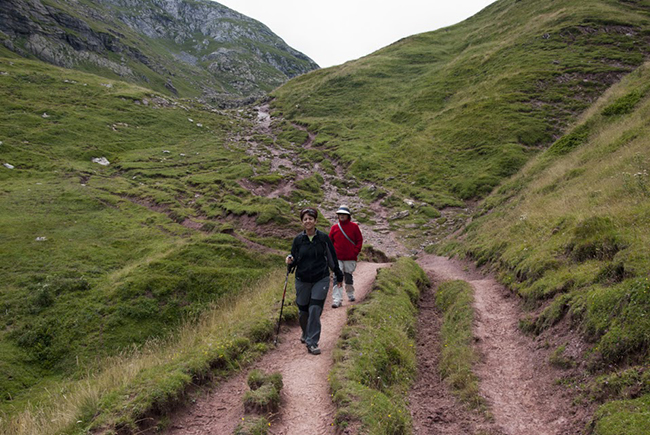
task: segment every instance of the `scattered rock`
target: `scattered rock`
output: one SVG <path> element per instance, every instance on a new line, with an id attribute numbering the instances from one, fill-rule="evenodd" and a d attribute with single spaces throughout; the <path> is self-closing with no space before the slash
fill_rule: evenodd
<path id="1" fill-rule="evenodd" d="M 196 126 L 198 127 L 202 127 L 204 126 L 200 123 L 197 123 Z"/>
<path id="2" fill-rule="evenodd" d="M 194 122 L 193 119 L 189 118 L 188 117 L 188 121 L 193 123 Z"/>
<path id="3" fill-rule="evenodd" d="M 100 157 L 102 158 L 92 158 L 92 162 L 97 163 L 103 166 L 107 166 L 111 163 L 104 157 Z"/>
<path id="4" fill-rule="evenodd" d="M 8 169 L 13 169 L 16 168 L 12 165 L 8 163 L 4 163 L 3 166 Z"/>
<path id="5" fill-rule="evenodd" d="M 42 118 L 48 118 L 51 116 L 49 115 L 48 115 L 45 111 L 42 115 Z"/>
<path id="6" fill-rule="evenodd" d="M 36 237 L 35 241 L 42 242 L 42 241 L 46 241 L 47 239 L 47 238 L 43 236 L 38 236 L 40 237 Z"/>
<path id="7" fill-rule="evenodd" d="M 112 88 L 113 86 L 112 84 L 108 83 L 101 83 L 100 85 L 105 87 L 108 88 Z"/>
<path id="8" fill-rule="evenodd" d="M 168 150 L 163 150 L 163 153 L 169 154 L 171 152 Z"/>
<path id="9" fill-rule="evenodd" d="M 389 217 L 388 220 L 395 220 L 402 219 L 409 216 L 410 214 L 411 213 L 407 210 L 403 210 L 403 211 L 398 212 Z"/>

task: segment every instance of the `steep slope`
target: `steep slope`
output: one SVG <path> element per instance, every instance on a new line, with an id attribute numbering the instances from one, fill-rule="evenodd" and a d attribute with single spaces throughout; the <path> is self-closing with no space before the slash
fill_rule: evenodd
<path id="1" fill-rule="evenodd" d="M 458 239 L 449 243 L 444 251 L 468 256 L 481 264 L 490 263 L 500 274 L 500 279 L 526 301 L 531 311 L 519 324 L 525 331 L 543 335 L 555 352 L 552 363 L 567 369 L 567 383 L 583 390 L 585 399 L 599 403 L 610 402 L 598 412 L 593 431 L 599 434 L 642 434 L 650 427 L 646 404 L 650 398 L 650 280 L 650 184 L 649 95 L 650 65 L 646 63 L 616 86 L 585 113 L 571 130 L 514 177 L 501 185 L 485 202 L 472 223 Z M 592 377 L 588 383 L 582 378 L 586 372 Z"/>
<path id="2" fill-rule="evenodd" d="M 77 0 L 72 2 L 55 0 L 6 0 L 0 11 L 0 39 L 4 46 L 23 56 L 35 57 L 58 66 L 73 68 L 135 83 L 172 95 L 224 101 L 257 97 L 298 75 L 319 67 L 309 58 L 293 49 L 262 24 L 213 1 L 159 0 L 105 0 L 97 1 Z"/>
<path id="3" fill-rule="evenodd" d="M 515 173 L 531 157 L 554 142 L 574 119 L 615 82 L 642 64 L 648 53 L 649 5 L 645 2 L 574 0 L 543 2 L 528 0 L 499 0 L 465 22 L 447 28 L 406 38 L 359 60 L 301 76 L 274 91 L 274 106 L 278 112 L 318 132 L 317 144 L 331 152 L 357 177 L 378 183 L 394 195 L 384 202 L 396 208 L 405 208 L 403 201 L 408 199 L 442 208 L 452 205 L 462 205 L 464 200 L 484 197 L 503 179 Z M 412 215 L 402 223 L 421 225 L 431 221 L 411 219 Z M 381 197 L 381 189 L 369 194 Z M 435 233 L 435 221 L 429 225 Z"/>

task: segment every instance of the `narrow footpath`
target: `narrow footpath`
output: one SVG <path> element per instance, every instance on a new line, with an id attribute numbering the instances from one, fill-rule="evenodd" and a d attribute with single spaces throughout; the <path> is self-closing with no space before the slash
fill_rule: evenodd
<path id="1" fill-rule="evenodd" d="M 328 299 L 322 316 L 321 355 L 316 356 L 308 354 L 305 347 L 299 340 L 300 334 L 298 326 L 284 327 L 280 335 L 280 342 L 277 348 L 269 352 L 256 364 L 225 382 L 218 385 L 189 408 L 180 409 L 171 418 L 172 422 L 165 435 L 231 435 L 244 415 L 243 396 L 248 389 L 247 382 L 248 373 L 253 369 L 260 369 L 266 372 L 281 372 L 284 385 L 281 394 L 282 402 L 281 411 L 272 422 L 269 433 L 273 435 L 335 435 L 336 429 L 333 425 L 335 408 L 331 400 L 328 376 L 332 366 L 332 353 L 347 318 L 347 309 L 352 303 L 345 301 L 343 307 L 335 309 L 331 308 L 331 300 Z M 362 302 L 370 290 L 377 274 L 377 269 L 391 265 L 385 264 L 360 262 L 354 275 L 357 299 L 354 304 Z"/>
<path id="2" fill-rule="evenodd" d="M 480 382 L 480 393 L 487 401 L 493 420 L 479 419 L 475 413 L 461 412 L 462 406 L 454 406 L 444 384 L 440 381 L 435 394 L 431 394 L 431 388 L 423 386 L 431 379 L 439 378 L 433 365 L 424 363 L 430 351 L 419 346 L 420 378 L 412 392 L 412 410 L 416 435 L 435 434 L 466 434 L 481 433 L 515 435 L 576 435 L 582 433 L 590 413 L 585 407 L 576 405 L 569 391 L 556 381 L 564 376 L 562 370 L 552 367 L 548 362 L 549 351 L 540 338 L 533 338 L 523 335 L 517 327 L 522 311 L 518 300 L 491 276 L 485 276 L 474 268 L 456 260 L 431 255 L 419 258 L 418 263 L 429 275 L 435 283 L 451 280 L 464 280 L 473 286 L 475 315 L 474 337 L 482 361 L 474 368 Z M 422 311 L 419 336 L 437 335 L 437 331 L 432 331 L 422 327 Z M 430 307 L 433 301 L 430 297 L 426 305 Z M 430 328 L 439 329 L 435 324 Z M 434 399 L 437 394 L 441 400 Z"/>

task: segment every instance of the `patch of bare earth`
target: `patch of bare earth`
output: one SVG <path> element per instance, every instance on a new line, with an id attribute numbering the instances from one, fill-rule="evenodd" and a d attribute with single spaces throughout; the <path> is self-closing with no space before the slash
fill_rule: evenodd
<path id="1" fill-rule="evenodd" d="M 418 353 L 421 368 L 420 377 L 412 396 L 414 424 L 417 429 L 416 434 L 469 434 L 479 431 L 512 435 L 565 435 L 582 433 L 592 411 L 583 405 L 574 404 L 572 392 L 556 381 L 564 376 L 564 372 L 548 363 L 549 351 L 540 337 L 534 338 L 523 335 L 517 327 L 522 310 L 519 301 L 492 277 L 482 275 L 476 270 L 459 261 L 435 256 L 423 256 L 417 261 L 432 277 L 435 282 L 450 280 L 464 280 L 471 284 L 474 289 L 476 319 L 474 333 L 482 360 L 475 369 L 480 381 L 480 391 L 487 401 L 494 423 L 481 421 L 453 403 L 442 384 L 436 381 L 435 361 L 437 357 L 424 351 Z M 421 321 L 420 338 L 435 343 L 438 327 L 437 322 Z M 432 296 L 424 295 L 423 306 L 432 307 Z M 431 390 L 423 386 L 430 382 L 437 387 Z M 430 393 L 434 398 L 428 397 L 427 389 Z M 423 311 L 419 317 L 427 315 Z"/>
<path id="2" fill-rule="evenodd" d="M 337 222 L 336 211 L 341 204 L 347 205 L 355 212 L 366 209 L 372 213 L 373 224 L 359 223 L 364 239 L 364 244 L 381 251 L 389 257 L 396 257 L 407 253 L 406 249 L 394 233 L 389 230 L 388 212 L 378 201 L 367 205 L 358 195 L 360 188 L 373 186 L 368 183 L 363 183 L 348 175 L 343 167 L 335 160 L 326 156 L 334 169 L 333 174 L 323 169 L 321 164 L 301 161 L 297 158 L 288 158 L 294 151 L 285 149 L 274 143 L 261 143 L 255 140 L 255 134 L 264 134 L 273 138 L 272 120 L 268 104 L 256 106 L 257 115 L 251 128 L 253 132 L 235 140 L 246 143 L 246 150 L 249 155 L 254 156 L 261 162 L 269 162 L 271 171 L 282 175 L 293 174 L 293 179 L 285 179 L 276 185 L 252 183 L 248 180 L 240 180 L 240 185 L 255 195 L 272 198 L 290 195 L 296 182 L 317 173 L 321 175 L 324 181 L 322 187 L 324 198 L 319 208 L 324 218 L 319 221 L 321 230 L 328 232 L 331 224 Z M 293 124 L 295 128 L 307 132 L 308 137 L 300 147 L 306 149 L 312 149 L 317 135 L 307 130 L 304 126 Z"/>
<path id="3" fill-rule="evenodd" d="M 269 433 L 273 435 L 334 435 L 338 432 L 333 424 L 336 409 L 331 400 L 329 384 L 327 378 L 332 366 L 332 353 L 341 331 L 347 319 L 346 307 L 352 303 L 345 302 L 342 308 L 332 309 L 328 298 L 321 320 L 322 324 L 322 333 L 319 345 L 322 351 L 321 355 L 315 356 L 307 353 L 306 348 L 299 340 L 300 328 L 295 325 L 286 325 L 282 328 L 278 347 L 270 351 L 257 363 L 206 392 L 190 407 L 179 409 L 172 415 L 170 428 L 164 433 L 168 435 L 192 435 L 197 434 L 231 435 L 244 416 L 243 395 L 248 390 L 247 381 L 248 372 L 253 369 L 260 369 L 266 372 L 278 372 L 282 373 L 284 386 L 281 392 L 282 403 L 280 413 L 273 418 Z M 378 268 L 388 266 L 384 264 L 360 262 L 355 273 L 355 286 L 357 297 L 357 303 L 363 300 L 370 290 L 376 276 Z"/>

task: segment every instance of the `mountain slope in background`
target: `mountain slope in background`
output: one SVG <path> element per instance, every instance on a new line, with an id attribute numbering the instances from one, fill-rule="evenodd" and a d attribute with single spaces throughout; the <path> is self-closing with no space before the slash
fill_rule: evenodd
<path id="1" fill-rule="evenodd" d="M 400 206 L 405 198 L 437 206 L 462 205 L 464 200 L 484 197 L 503 179 L 517 172 L 527 160 L 556 140 L 571 123 L 611 85 L 643 63 L 649 52 L 648 33 L 650 26 L 648 2 L 566 0 L 547 2 L 528 0 L 502 0 L 496 2 L 468 20 L 447 28 L 406 38 L 361 59 L 301 76 L 274 91 L 276 109 L 286 117 L 305 124 L 318 134 L 317 143 L 348 165 L 349 171 L 358 177 L 380 183 L 395 194 L 393 204 Z"/>
<path id="2" fill-rule="evenodd" d="M 182 97 L 201 97 L 207 100 L 215 101 L 251 99 L 262 95 L 293 77 L 317 68 L 316 64 L 303 54 L 291 48 L 262 24 L 213 1 L 159 0 L 106 0 L 94 1 L 80 0 L 70 1 L 48 0 L 4 0 L 0 12 L 0 39 L 6 47 L 23 56 L 37 58 L 58 66 L 77 69 L 146 86 L 157 91 Z"/>

